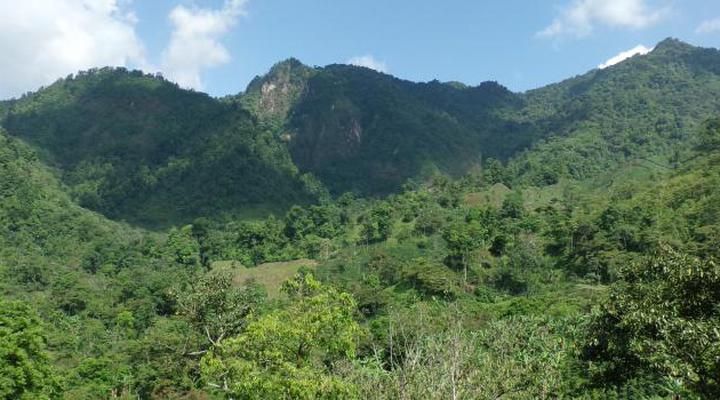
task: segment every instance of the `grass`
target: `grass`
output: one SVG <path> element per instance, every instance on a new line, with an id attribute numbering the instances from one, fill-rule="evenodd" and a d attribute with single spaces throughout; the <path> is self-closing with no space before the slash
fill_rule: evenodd
<path id="1" fill-rule="evenodd" d="M 219 261 L 212 264 L 219 267 L 232 267 L 237 270 L 233 281 L 237 284 L 242 284 L 248 280 L 252 280 L 263 285 L 266 288 L 269 298 L 275 298 L 279 297 L 281 284 L 295 275 L 301 267 L 315 268 L 317 264 L 316 260 L 306 259 L 299 259 L 290 261 L 269 263 L 261 264 L 255 267 L 247 268 L 235 261 Z"/>
<path id="2" fill-rule="evenodd" d="M 496 184 L 481 192 L 470 193 L 466 196 L 464 201 L 466 205 L 473 207 L 481 207 L 490 205 L 495 208 L 500 208 L 507 195 L 513 191 L 503 184 Z"/>

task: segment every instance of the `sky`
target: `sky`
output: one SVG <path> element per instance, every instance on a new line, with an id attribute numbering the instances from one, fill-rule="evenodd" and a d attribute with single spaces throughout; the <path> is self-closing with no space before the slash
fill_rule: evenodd
<path id="1" fill-rule="evenodd" d="M 650 51 L 656 43 L 669 36 L 700 46 L 720 48 L 720 0 L 442 0 L 21 0 L 0 0 L 0 99 L 15 97 L 78 71 L 109 65 L 160 73 L 182 86 L 218 96 L 240 93 L 254 76 L 266 73 L 273 64 L 293 56 L 310 66 L 343 63 L 361 65 L 413 81 L 459 81 L 473 86 L 492 79 L 515 91 L 525 91 L 613 64 L 633 54 Z"/>

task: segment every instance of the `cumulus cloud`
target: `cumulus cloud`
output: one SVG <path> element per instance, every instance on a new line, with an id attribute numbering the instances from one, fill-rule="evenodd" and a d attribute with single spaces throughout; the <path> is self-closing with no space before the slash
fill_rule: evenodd
<path id="1" fill-rule="evenodd" d="M 707 34 L 716 32 L 720 32 L 720 17 L 704 21 L 697 27 L 695 32 L 698 34 Z"/>
<path id="2" fill-rule="evenodd" d="M 668 7 L 654 8 L 649 6 L 645 0 L 577 0 L 560 10 L 559 15 L 551 24 L 535 34 L 539 37 L 556 37 L 567 36 L 579 38 L 589 35 L 599 25 L 618 28 L 641 29 L 655 24 L 667 15 L 669 11 Z"/>
<path id="3" fill-rule="evenodd" d="M 387 66 L 385 62 L 377 60 L 371 55 L 364 55 L 350 58 L 346 63 L 352 65 L 369 68 L 381 72 L 387 72 Z"/>
<path id="4" fill-rule="evenodd" d="M 629 50 L 624 51 L 612 57 L 601 64 L 596 68 L 603 69 L 613 65 L 617 64 L 627 59 L 636 55 L 643 55 L 648 53 L 654 49 L 652 48 L 648 48 L 643 45 L 639 45 Z"/>
<path id="5" fill-rule="evenodd" d="M 248 0 L 227 0 L 221 9 L 209 9 L 179 5 L 172 10 L 169 17 L 173 27 L 170 42 L 162 55 L 161 67 L 166 77 L 176 82 L 181 86 L 201 90 L 203 86 L 201 76 L 203 70 L 229 62 L 231 57 L 228 50 L 221 42 L 222 37 L 228 33 L 237 22 L 240 16 L 245 15 L 245 6 Z"/>
<path id="6" fill-rule="evenodd" d="M 127 11 L 122 0 L 24 0 L 20 1 L 0 1 L 0 53 L 3 57 L 0 67 L 0 98 L 14 97 L 43 85 L 51 83 L 58 78 L 80 70 L 98 66 L 141 66 L 145 64 L 142 44 L 135 32 L 136 17 Z"/>

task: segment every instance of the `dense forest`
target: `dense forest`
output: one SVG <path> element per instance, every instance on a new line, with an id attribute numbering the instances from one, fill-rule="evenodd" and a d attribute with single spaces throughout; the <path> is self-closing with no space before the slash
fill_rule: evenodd
<path id="1" fill-rule="evenodd" d="M 113 67 L 80 72 L 17 99 L 0 102 L 0 399 L 557 399 L 713 399 L 720 391 L 720 52 L 666 38 L 652 52 L 536 90 L 515 94 L 494 81 L 471 87 L 454 82 L 411 83 L 369 69 L 344 65 L 309 68 L 293 58 L 275 65 L 267 75 L 255 78 L 244 93 L 219 99 L 181 88 L 161 77 Z"/>

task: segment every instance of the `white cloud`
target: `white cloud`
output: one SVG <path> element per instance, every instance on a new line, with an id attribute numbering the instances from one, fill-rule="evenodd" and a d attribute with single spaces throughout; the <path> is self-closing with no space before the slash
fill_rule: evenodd
<path id="1" fill-rule="evenodd" d="M 358 56 L 350 58 L 346 63 L 352 65 L 369 68 L 381 72 L 387 72 L 387 66 L 385 62 L 377 60 L 371 55 L 366 55 L 362 56 Z"/>
<path id="2" fill-rule="evenodd" d="M 221 9 L 208 9 L 179 5 L 172 10 L 169 17 L 173 27 L 170 42 L 162 55 L 161 67 L 166 77 L 177 82 L 180 86 L 193 88 L 199 90 L 203 88 L 201 74 L 203 70 L 229 62 L 231 57 L 227 49 L 220 41 L 232 28 L 236 24 L 239 17 L 245 14 L 245 5 L 248 0 L 227 0 Z"/>
<path id="3" fill-rule="evenodd" d="M 571 4 L 561 9 L 560 14 L 551 24 L 535 35 L 539 37 L 554 37 L 569 36 L 579 38 L 589 35 L 599 25 L 619 28 L 640 29 L 653 25 L 667 15 L 669 11 L 668 7 L 654 8 L 647 5 L 646 0 L 574 0 Z"/>
<path id="4" fill-rule="evenodd" d="M 649 48 L 642 45 L 639 45 L 629 50 L 624 51 L 612 57 L 601 64 L 596 68 L 603 69 L 613 65 L 617 64 L 633 56 L 638 55 L 643 55 L 648 53 L 653 50 L 653 48 Z"/>
<path id="5" fill-rule="evenodd" d="M 140 66 L 145 64 L 142 44 L 135 32 L 136 19 L 133 14 L 126 11 L 123 0 L 38 0 L 4 1 L 0 2 L 0 53 L 2 57 L 0 64 L 0 98 L 12 97 L 51 83 L 58 78 L 80 70 L 98 66 Z"/>
<path id="6" fill-rule="evenodd" d="M 720 17 L 704 21 L 696 28 L 695 32 L 698 34 L 707 34 L 716 32 L 720 32 Z"/>

